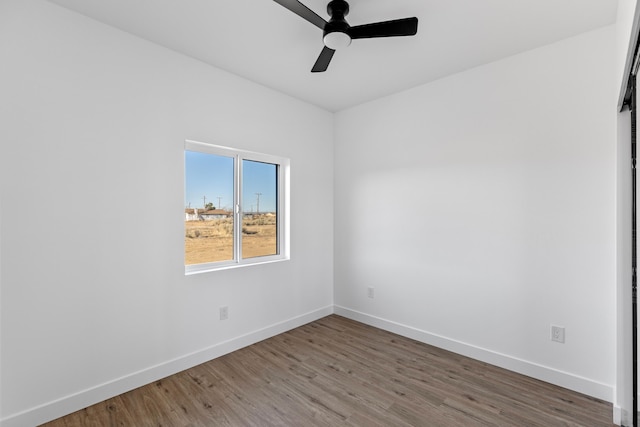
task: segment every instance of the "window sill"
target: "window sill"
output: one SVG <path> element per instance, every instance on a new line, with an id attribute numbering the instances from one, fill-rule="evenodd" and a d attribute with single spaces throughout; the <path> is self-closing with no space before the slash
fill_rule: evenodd
<path id="1" fill-rule="evenodd" d="M 198 274 L 214 272 L 218 271 L 234 269 L 259 265 L 277 263 L 285 261 L 289 261 L 290 257 L 270 257 L 254 261 L 249 261 L 245 260 L 241 263 L 232 262 L 223 264 L 200 264 L 185 266 L 185 276 L 197 275 Z"/>

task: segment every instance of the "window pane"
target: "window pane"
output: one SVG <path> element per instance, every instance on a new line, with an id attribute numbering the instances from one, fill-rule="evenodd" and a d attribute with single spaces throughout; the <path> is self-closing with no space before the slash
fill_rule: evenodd
<path id="1" fill-rule="evenodd" d="M 185 265 L 234 260 L 234 255 L 233 211 L 234 201 L 234 158 L 193 151 L 185 151 Z"/>
<path id="2" fill-rule="evenodd" d="M 242 193 L 243 197 L 242 234 L 242 258 L 248 258 L 278 254 L 277 205 L 277 179 L 278 165 L 248 160 L 242 160 Z"/>

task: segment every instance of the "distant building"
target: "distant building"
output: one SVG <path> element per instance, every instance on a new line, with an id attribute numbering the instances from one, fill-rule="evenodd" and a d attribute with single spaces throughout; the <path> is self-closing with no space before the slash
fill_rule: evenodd
<path id="1" fill-rule="evenodd" d="M 185 208 L 185 221 L 210 220 L 223 219 L 231 217 L 232 213 L 221 209 L 206 210 L 204 209 L 192 208 Z"/>
<path id="2" fill-rule="evenodd" d="M 215 209 L 213 210 L 200 210 L 199 215 L 200 219 L 204 220 L 223 219 L 230 217 L 231 217 L 231 213 L 227 211 L 220 209 Z"/>
<path id="3" fill-rule="evenodd" d="M 199 220 L 198 213 L 198 209 L 196 208 L 186 208 L 185 211 L 185 221 L 192 221 Z"/>

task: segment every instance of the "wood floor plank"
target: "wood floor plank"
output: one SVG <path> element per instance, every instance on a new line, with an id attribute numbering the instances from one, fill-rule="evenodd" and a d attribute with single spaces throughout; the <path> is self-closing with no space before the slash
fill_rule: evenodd
<path id="1" fill-rule="evenodd" d="M 586 427 L 613 426 L 611 404 L 403 337 L 335 315 L 332 315 L 287 332 L 48 423 L 45 427 L 138 426 L 339 426 L 396 427 L 419 426 L 447 427 L 500 426 L 554 427 L 559 426 Z"/>

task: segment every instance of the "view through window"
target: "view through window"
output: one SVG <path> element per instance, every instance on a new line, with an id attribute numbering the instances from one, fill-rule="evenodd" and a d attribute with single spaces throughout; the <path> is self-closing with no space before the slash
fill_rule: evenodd
<path id="1" fill-rule="evenodd" d="M 276 203 L 278 199 L 277 188 L 277 165 L 249 160 L 242 160 L 242 187 L 243 201 L 242 230 L 242 257 L 247 258 L 270 255 L 278 254 L 277 223 L 277 213 Z"/>
<path id="2" fill-rule="evenodd" d="M 234 260 L 234 158 L 212 154 L 193 151 L 185 151 L 186 193 L 185 224 L 185 264 L 189 265 Z"/>
<path id="3" fill-rule="evenodd" d="M 283 258 L 283 231 L 281 226 L 284 206 L 282 196 L 284 168 L 288 167 L 288 160 L 258 153 L 252 153 L 199 143 L 187 142 L 185 153 L 185 265 L 188 271 L 199 270 L 258 261 L 262 258 Z"/>

